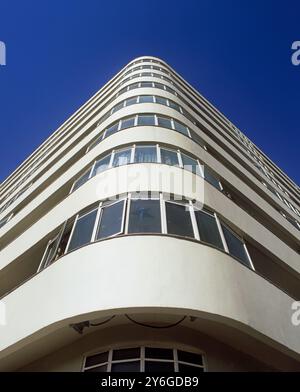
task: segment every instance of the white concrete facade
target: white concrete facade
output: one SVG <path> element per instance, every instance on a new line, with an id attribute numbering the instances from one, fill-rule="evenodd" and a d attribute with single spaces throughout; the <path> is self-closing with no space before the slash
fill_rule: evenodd
<path id="1" fill-rule="evenodd" d="M 0 291 L 3 314 L 0 323 L 0 371 L 81 371 L 87 368 L 87 356 L 95 354 L 115 350 L 140 346 L 143 354 L 147 347 L 174 349 L 174 371 L 181 371 L 178 350 L 201 354 L 204 362 L 198 369 L 207 371 L 256 370 L 300 370 L 300 327 L 292 323 L 292 304 L 300 298 L 300 188 L 289 178 L 219 112 L 161 59 L 147 56 L 132 61 L 101 89 L 0 185 Z M 135 203 L 137 190 L 153 194 L 142 197 L 141 205 Z M 81 335 L 73 329 L 85 323 Z M 108 359 L 103 366 L 112 369 L 113 361 Z M 145 370 L 144 354 L 142 355 L 140 369 Z M 175 196 L 183 196 L 183 201 L 176 203 Z M 120 197 L 116 203 L 110 200 L 116 196 Z"/>

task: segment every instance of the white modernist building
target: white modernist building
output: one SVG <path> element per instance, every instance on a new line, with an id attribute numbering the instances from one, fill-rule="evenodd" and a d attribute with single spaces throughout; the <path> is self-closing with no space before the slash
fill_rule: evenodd
<path id="1" fill-rule="evenodd" d="M 300 370 L 300 326 L 292 320 L 300 295 L 300 188 L 223 115 L 161 59 L 147 56 L 133 60 L 102 88 L 57 130 L 0 185 L 0 371 L 159 371 L 239 371 Z"/>

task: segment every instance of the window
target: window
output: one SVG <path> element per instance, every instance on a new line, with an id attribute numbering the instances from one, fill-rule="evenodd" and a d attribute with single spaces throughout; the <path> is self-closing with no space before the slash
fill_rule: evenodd
<path id="1" fill-rule="evenodd" d="M 98 225 L 97 235 L 96 239 L 100 239 L 112 236 L 120 233 L 123 231 L 124 211 L 125 204 L 125 200 L 123 200 L 107 206 L 102 207 L 100 219 Z"/>
<path id="2" fill-rule="evenodd" d="M 131 148 L 128 149 L 125 149 L 114 153 L 113 162 L 112 164 L 114 168 L 115 167 L 128 164 L 129 162 L 130 164 L 131 156 Z"/>
<path id="3" fill-rule="evenodd" d="M 139 103 L 153 103 L 154 99 L 153 100 L 153 96 L 149 96 L 143 95 L 145 96 L 140 96 L 139 99 Z"/>
<path id="4" fill-rule="evenodd" d="M 112 114 L 124 107 L 124 102 L 122 102 L 118 104 L 112 108 L 111 114 Z"/>
<path id="5" fill-rule="evenodd" d="M 222 227 L 225 239 L 228 247 L 229 253 L 236 257 L 244 264 L 249 267 L 251 266 L 250 263 L 249 259 L 246 252 L 243 241 L 228 228 L 223 224 L 222 223 Z"/>
<path id="6" fill-rule="evenodd" d="M 220 190 L 220 184 L 217 178 L 208 170 L 206 166 L 204 168 L 204 176 L 205 180 L 209 182 L 211 185 Z"/>
<path id="7" fill-rule="evenodd" d="M 156 103 L 167 106 L 167 99 L 162 97 L 156 96 L 155 99 Z"/>
<path id="8" fill-rule="evenodd" d="M 85 358 L 85 362 L 83 370 L 85 372 L 122 372 L 126 371 L 141 372 L 143 371 L 148 372 L 204 372 L 203 356 L 200 354 L 169 348 L 139 347 L 134 347 L 107 351 L 89 356 Z"/>
<path id="9" fill-rule="evenodd" d="M 151 82 L 141 82 L 141 86 L 142 88 L 153 87 L 153 83 Z"/>
<path id="10" fill-rule="evenodd" d="M 73 185 L 72 192 L 74 191 L 83 185 L 89 178 L 90 172 L 91 170 L 90 169 L 82 175 L 79 179 L 75 181 Z"/>
<path id="11" fill-rule="evenodd" d="M 150 232 L 154 233 L 161 232 L 160 200 L 152 200 L 132 199 L 130 203 L 130 209 L 128 229 L 128 233 Z"/>
<path id="12" fill-rule="evenodd" d="M 178 157 L 178 156 L 177 152 L 163 148 L 160 148 L 161 160 L 162 163 L 169 165 L 175 166 L 179 166 Z"/>
<path id="13" fill-rule="evenodd" d="M 106 129 L 105 136 L 106 137 L 107 137 L 117 132 L 118 130 L 118 128 L 119 122 Z"/>
<path id="14" fill-rule="evenodd" d="M 108 169 L 111 157 L 111 155 L 107 155 L 107 156 L 101 159 L 96 162 L 94 167 L 93 170 L 92 176 L 94 176 L 102 172 L 107 169 Z"/>
<path id="15" fill-rule="evenodd" d="M 135 126 L 134 125 L 135 119 L 135 117 L 131 117 L 126 119 L 125 119 L 121 121 L 121 128 L 119 129 L 125 129 L 131 127 Z"/>
<path id="16" fill-rule="evenodd" d="M 200 175 L 200 169 L 197 160 L 194 159 L 182 153 L 181 152 L 181 157 L 184 169 L 190 171 L 195 174 Z"/>
<path id="17" fill-rule="evenodd" d="M 175 110 L 180 112 L 180 106 L 176 103 L 170 100 L 169 101 L 169 106 Z"/>
<path id="18" fill-rule="evenodd" d="M 130 106 L 137 103 L 137 97 L 132 97 L 134 98 L 130 98 L 126 100 L 126 106 Z"/>
<path id="19" fill-rule="evenodd" d="M 70 251 L 88 243 L 91 241 L 92 234 L 95 222 L 97 211 L 97 209 L 94 210 L 82 216 L 79 216 L 75 224 L 75 227 L 73 231 L 71 240 L 68 249 L 68 251 Z"/>
<path id="20" fill-rule="evenodd" d="M 163 117 L 158 116 L 158 125 L 162 127 L 172 129 L 172 126 L 171 119 Z"/>
<path id="21" fill-rule="evenodd" d="M 59 233 L 56 237 L 49 242 L 42 260 L 41 265 L 39 268 L 39 270 L 45 268 L 54 261 L 55 255 L 56 257 L 56 252 L 60 238 L 60 237 Z"/>
<path id="22" fill-rule="evenodd" d="M 182 124 L 178 122 L 175 119 L 174 122 L 174 126 L 175 130 L 187 136 L 189 136 L 188 128 Z"/>
<path id="23" fill-rule="evenodd" d="M 196 209 L 195 214 L 197 223 L 200 237 L 200 240 L 211 244 L 221 249 L 224 249 L 223 245 L 217 224 L 215 217 L 210 214 L 203 211 L 197 210 Z"/>
<path id="24" fill-rule="evenodd" d="M 157 150 L 156 146 L 138 146 L 135 148 L 134 161 L 136 163 L 150 163 L 157 162 Z"/>
<path id="25" fill-rule="evenodd" d="M 74 219 L 71 219 L 73 220 L 67 222 L 66 224 L 59 242 L 55 259 L 56 259 L 63 255 L 65 252 L 69 239 L 72 229 L 74 223 Z"/>
<path id="26" fill-rule="evenodd" d="M 166 207 L 167 227 L 167 231 L 169 234 L 173 234 L 181 236 L 194 237 L 194 233 L 192 225 L 190 213 L 188 205 L 181 205 L 173 203 L 166 202 Z"/>
<path id="27" fill-rule="evenodd" d="M 155 119 L 154 115 L 138 115 L 138 125 L 143 126 L 148 126 L 155 125 Z"/>

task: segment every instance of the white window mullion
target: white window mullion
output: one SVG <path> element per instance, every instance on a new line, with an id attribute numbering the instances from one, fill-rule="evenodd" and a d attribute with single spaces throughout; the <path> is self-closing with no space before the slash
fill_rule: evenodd
<path id="1" fill-rule="evenodd" d="M 100 202 L 98 208 L 97 212 L 94 226 L 91 239 L 91 242 L 94 242 L 95 240 L 96 235 L 97 231 L 98 225 L 100 218 L 102 210 L 101 205 L 102 207 L 102 202 Z"/>
<path id="2" fill-rule="evenodd" d="M 64 254 L 65 254 L 69 251 L 68 250 L 71 240 L 74 230 L 78 220 L 79 214 L 77 214 L 75 220 L 74 220 L 72 228 L 70 234 L 65 250 Z"/>
<path id="3" fill-rule="evenodd" d="M 194 237 L 198 240 L 200 240 L 200 237 L 199 232 L 195 215 L 194 207 L 193 206 L 192 201 L 189 201 L 189 209 L 192 225 L 194 233 Z"/>
<path id="4" fill-rule="evenodd" d="M 224 249 L 228 254 L 229 252 L 229 250 L 227 244 L 220 221 L 216 213 L 214 213 L 215 218 L 217 223 L 217 227 L 218 227 L 222 242 Z"/>
<path id="5" fill-rule="evenodd" d="M 163 195 L 164 194 L 160 193 L 160 204 L 161 220 L 161 224 L 162 234 L 167 234 L 167 224 L 166 211 L 165 200 L 163 199 Z"/>

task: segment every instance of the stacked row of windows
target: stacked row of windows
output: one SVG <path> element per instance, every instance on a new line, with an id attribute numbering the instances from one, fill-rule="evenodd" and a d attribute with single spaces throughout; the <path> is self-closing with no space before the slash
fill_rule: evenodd
<path id="1" fill-rule="evenodd" d="M 119 120 L 115 122 L 111 125 L 104 129 L 104 130 L 96 140 L 88 147 L 88 151 L 92 149 L 104 139 L 109 136 L 110 136 L 119 131 L 129 128 L 139 126 L 157 126 L 170 129 L 179 132 L 187 137 L 192 138 L 192 134 L 194 135 L 189 128 L 177 120 L 167 116 L 156 114 L 152 114 L 149 113 L 145 114 L 141 114 L 129 116 Z M 199 136 L 196 142 L 204 147 L 204 143 L 201 145 L 201 139 Z"/>
<path id="2" fill-rule="evenodd" d="M 105 138 L 121 130 L 141 125 L 146 125 L 159 126 L 177 131 L 193 139 L 196 143 L 205 148 L 204 142 L 202 140 L 197 134 L 186 126 L 171 118 L 164 116 L 150 114 L 145 115 L 136 115 L 119 120 L 104 130 L 96 140 L 88 147 L 87 151 L 89 151 L 101 142 Z M 128 101 L 129 106 L 132 102 L 136 103 L 142 97 L 141 101 L 144 101 L 160 103 L 161 98 L 165 104 L 171 101 L 161 97 L 153 96 L 144 96 L 134 97 L 124 101 L 118 105 L 123 107 Z M 296 220 L 291 218 L 287 219 L 293 226 L 300 230 L 300 223 Z M 298 210 L 288 202 L 284 203 L 299 216 L 300 213 Z M 284 201 L 280 195 L 274 191 L 274 193 L 280 200 Z M 177 107 L 182 108 L 178 105 L 173 107 Z M 272 191 L 271 187 L 267 188 Z"/>
<path id="3" fill-rule="evenodd" d="M 250 151 L 250 150 L 254 150 L 257 155 L 257 150 L 251 142 L 239 131 L 234 127 L 233 126 L 234 132 L 226 123 L 225 127 L 227 131 L 229 128 L 229 130 L 234 133 L 238 136 L 238 140 L 242 142 L 243 146 L 245 146 L 248 153 L 249 155 Z M 147 76 L 158 77 L 167 81 L 175 86 L 181 93 L 185 94 L 184 90 L 176 84 L 170 79 L 161 75 L 149 72 L 150 73 L 142 72 L 144 73 L 134 75 L 130 77 L 123 80 L 122 84 L 136 77 L 143 76 L 143 77 Z M 199 104 L 190 97 L 188 98 L 198 107 L 205 112 L 209 117 L 210 115 L 211 109 L 207 110 L 203 105 L 199 106 Z M 169 75 L 171 74 L 161 68 L 161 71 Z M 150 67 L 146 65 L 145 64 L 142 69 L 146 69 Z M 133 70 L 135 70 L 140 69 L 139 66 L 138 68 Z M 218 122 L 216 118 L 213 119 Z M 214 125 L 210 123 L 210 125 L 212 125 L 213 126 Z M 276 185 L 278 186 L 277 182 Z"/>
<path id="4" fill-rule="evenodd" d="M 30 183 L 21 190 L 13 197 L 6 203 L 0 208 L 0 213 L 1 213 L 5 210 L 16 200 L 28 189 L 29 189 L 32 184 L 33 183 Z"/>
<path id="5" fill-rule="evenodd" d="M 204 367 L 203 358 L 201 354 L 184 351 L 177 349 L 168 348 L 146 347 L 136 347 L 110 350 L 91 355 L 86 357 L 84 362 L 83 369 L 84 372 L 204 372 Z"/>
<path id="6" fill-rule="evenodd" d="M 80 212 L 73 218 L 66 222 L 57 235 L 49 242 L 40 265 L 39 270 L 43 269 L 63 255 L 86 244 L 121 234 L 144 233 L 156 233 L 174 235 L 198 240 L 211 245 L 228 253 L 235 257 L 246 266 L 253 268 L 246 246 L 243 240 L 218 218 L 216 214 L 206 209 L 199 209 L 191 202 L 179 197 L 165 198 L 163 194 L 159 194 L 155 197 L 146 195 L 142 198 L 137 194 L 130 194 L 113 201 L 102 201 Z"/>
<path id="7" fill-rule="evenodd" d="M 91 178 L 104 171 L 110 168 L 133 163 L 160 163 L 179 167 L 199 175 L 219 190 L 223 190 L 219 180 L 207 167 L 200 163 L 200 161 L 178 150 L 163 146 L 158 145 L 141 145 L 137 144 L 132 146 L 115 150 L 101 158 L 96 160 L 87 171 L 76 180 L 72 185 L 71 192 L 73 192 L 85 183 Z"/>

